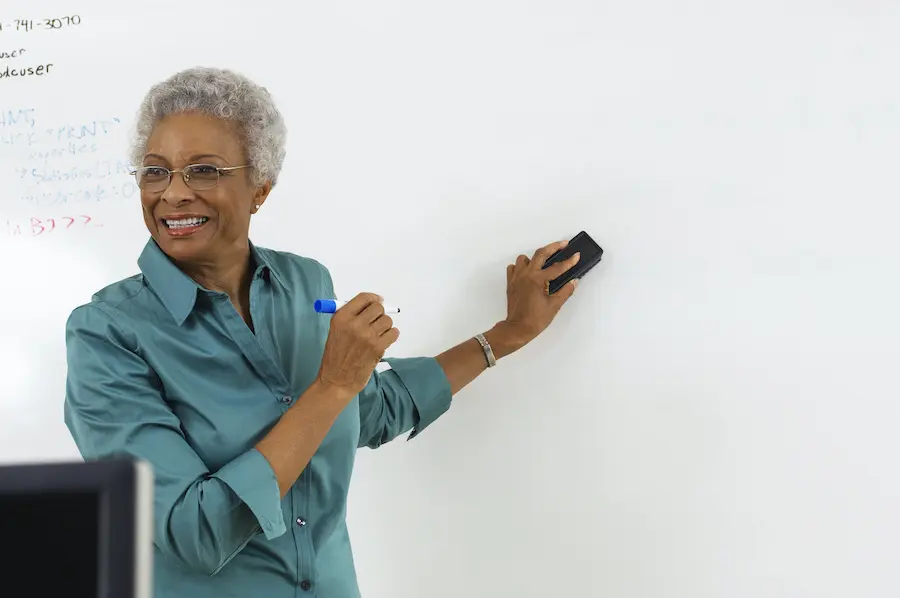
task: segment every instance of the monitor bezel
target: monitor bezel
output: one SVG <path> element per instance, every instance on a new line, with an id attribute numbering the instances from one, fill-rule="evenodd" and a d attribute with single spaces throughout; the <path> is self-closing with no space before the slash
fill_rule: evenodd
<path id="1" fill-rule="evenodd" d="M 0 495 L 45 494 L 57 492 L 89 492 L 98 495 L 99 553 L 97 557 L 98 567 L 98 597 L 143 598 L 151 596 L 152 564 L 152 477 L 149 466 L 143 461 L 123 458 L 105 460 L 38 463 L 0 465 Z"/>

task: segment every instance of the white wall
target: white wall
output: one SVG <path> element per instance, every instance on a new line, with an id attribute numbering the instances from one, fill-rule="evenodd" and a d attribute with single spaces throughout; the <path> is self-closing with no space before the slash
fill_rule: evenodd
<path id="1" fill-rule="evenodd" d="M 403 306 L 397 355 L 433 354 L 502 319 L 505 263 L 523 251 L 587 228 L 608 253 L 546 335 L 463 391 L 450 413 L 418 439 L 360 453 L 350 516 L 364 595 L 389 598 L 608 596 L 634 598 L 880 597 L 900 594 L 898 483 L 900 384 L 896 375 L 900 260 L 895 249 L 900 145 L 900 4 L 856 0 L 724 2 L 507 1 L 302 3 L 282 10 L 272 1 L 189 4 L 163 1 L 145 7 L 93 0 L 80 3 L 14 1 L 1 15 L 0 53 L 22 47 L 27 53 L 0 66 L 54 63 L 48 76 L 0 80 L 0 114 L 29 108 L 35 123 L 0 126 L 0 277 L 4 282 L 0 348 L 0 460 L 11 461 L 78 457 L 60 418 L 65 372 L 63 325 L 70 309 L 112 280 L 132 274 L 146 235 L 128 176 L 96 178 L 124 154 L 127 126 L 147 86 L 183 67 L 206 63 L 244 71 L 271 88 L 287 117 L 292 134 L 284 179 L 253 226 L 256 243 L 314 256 L 330 266 L 343 296 L 370 289 Z M 67 147 L 46 130 L 108 120 L 109 133 L 91 138 L 98 151 L 40 161 L 29 150 Z M 102 225 L 11 238 L 5 223 L 82 215 Z M 15 32 L 14 19 L 73 16 L 82 24 L 49 31 Z M 16 169 L 90 169 L 90 181 L 39 182 Z M 22 197 L 92 188 L 92 198 L 49 205 Z M 11 137 L 36 130 L 32 148 Z"/>

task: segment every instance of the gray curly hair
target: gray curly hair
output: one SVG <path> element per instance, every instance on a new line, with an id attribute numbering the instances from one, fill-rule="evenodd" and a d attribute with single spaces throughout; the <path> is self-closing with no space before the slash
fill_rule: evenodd
<path id="1" fill-rule="evenodd" d="M 131 164 L 138 167 L 142 162 L 148 140 L 156 124 L 168 115 L 181 112 L 196 111 L 215 117 L 232 121 L 238 124 L 248 162 L 252 167 L 253 182 L 258 186 L 268 182 L 275 184 L 283 164 L 287 131 L 282 117 L 267 89 L 256 84 L 244 76 L 226 69 L 197 67 L 184 70 L 153 86 L 146 95 L 139 110 L 130 151 Z"/>

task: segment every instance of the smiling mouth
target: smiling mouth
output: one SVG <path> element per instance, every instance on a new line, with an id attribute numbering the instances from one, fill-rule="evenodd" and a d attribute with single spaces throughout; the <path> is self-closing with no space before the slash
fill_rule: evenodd
<path id="1" fill-rule="evenodd" d="M 206 217 L 200 217 L 196 218 L 187 218 L 174 220 L 172 219 L 163 219 L 163 222 L 166 227 L 171 230 L 185 230 L 193 228 L 197 228 L 207 222 L 210 219 Z"/>
<path id="2" fill-rule="evenodd" d="M 209 221 L 209 217 L 188 217 L 177 219 L 162 219 L 164 227 L 170 237 L 184 237 L 192 235 L 205 225 Z"/>

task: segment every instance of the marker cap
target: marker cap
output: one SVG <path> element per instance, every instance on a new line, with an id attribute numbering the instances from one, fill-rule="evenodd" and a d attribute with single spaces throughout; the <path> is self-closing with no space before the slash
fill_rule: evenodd
<path id="1" fill-rule="evenodd" d="M 314 308 L 316 312 L 321 313 L 334 313 L 337 309 L 337 302 L 333 300 L 316 300 L 314 304 Z"/>

